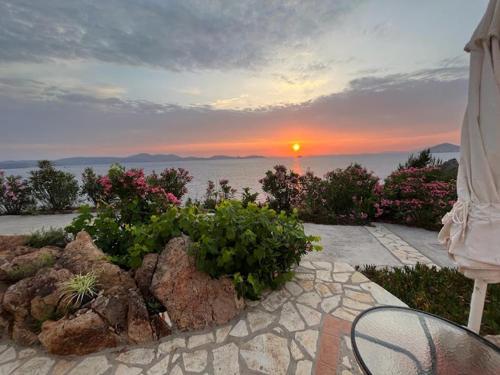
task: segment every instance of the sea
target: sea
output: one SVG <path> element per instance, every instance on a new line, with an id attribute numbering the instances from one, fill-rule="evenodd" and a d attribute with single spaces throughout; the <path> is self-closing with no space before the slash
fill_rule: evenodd
<path id="1" fill-rule="evenodd" d="M 309 170 L 320 176 L 337 168 L 344 168 L 353 163 L 358 163 L 372 172 L 382 180 L 388 176 L 400 163 L 404 163 L 411 153 L 402 153 L 359 154 L 355 155 L 340 155 L 305 157 L 275 158 L 271 157 L 246 159 L 197 160 L 166 162 L 124 163 L 125 168 L 143 168 L 146 174 L 154 171 L 159 172 L 166 168 L 183 168 L 189 171 L 194 179 L 189 183 L 187 197 L 202 200 L 206 190 L 208 180 L 217 181 L 221 179 L 228 179 L 231 186 L 237 189 L 237 195 L 241 194 L 243 187 L 249 187 L 254 192 L 259 192 L 262 200 L 263 195 L 259 181 L 264 176 L 266 171 L 271 169 L 276 165 L 281 164 L 301 174 Z M 92 167 L 97 174 L 106 174 L 110 165 L 102 164 L 94 165 L 68 166 L 60 166 L 56 168 L 72 173 L 80 180 L 81 174 L 86 167 Z M 19 175 L 23 177 L 28 177 L 29 173 L 33 168 L 5 169 L 6 174 Z M 439 153 L 433 155 L 443 161 L 459 157 L 459 153 Z"/>

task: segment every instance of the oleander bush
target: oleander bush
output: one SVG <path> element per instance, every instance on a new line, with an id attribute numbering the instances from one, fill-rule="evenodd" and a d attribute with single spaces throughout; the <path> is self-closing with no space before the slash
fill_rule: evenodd
<path id="1" fill-rule="evenodd" d="M 300 183 L 299 181 L 300 175 L 293 171 L 288 169 L 283 165 L 274 165 L 274 171 L 268 170 L 263 178 L 259 181 L 262 185 L 262 189 L 267 195 L 267 202 L 271 208 L 279 211 L 292 212 L 293 208 L 296 207 L 299 202 L 300 194 Z"/>
<path id="2" fill-rule="evenodd" d="M 248 187 L 244 187 L 241 196 L 241 201 L 243 206 L 246 207 L 251 203 L 256 203 L 258 198 L 259 194 L 258 192 L 254 193 L 252 193 L 250 188 Z"/>
<path id="3" fill-rule="evenodd" d="M 227 200 L 217 206 L 213 215 L 198 214 L 193 210 L 186 211 L 182 223 L 183 230 L 189 234 L 194 243 L 192 249 L 198 268 L 214 277 L 231 276 L 239 294 L 248 298 L 258 298 L 265 289 L 279 287 L 293 276 L 292 266 L 298 264 L 302 256 L 309 251 L 321 249 L 313 243 L 320 238 L 305 235 L 303 227 L 296 214 L 287 215 L 283 210 L 280 214 L 265 206 L 261 208 L 250 202 L 246 208 L 241 202 Z"/>
<path id="4" fill-rule="evenodd" d="M 473 289 L 473 280 L 467 278 L 455 269 L 430 267 L 418 263 L 415 267 L 408 267 L 389 269 L 378 269 L 374 266 L 365 266 L 358 269 L 372 281 L 378 284 L 413 308 L 425 311 L 445 318 L 462 325 L 467 325 L 471 296 Z M 487 293 L 481 329 L 481 334 L 500 334 L 500 284 L 489 284 Z"/>
<path id="5" fill-rule="evenodd" d="M 193 177 L 189 173 L 188 171 L 183 168 L 168 168 L 164 170 L 158 175 L 154 171 L 147 179 L 148 183 L 153 186 L 161 187 L 166 191 L 171 193 L 180 200 L 183 198 L 188 191 L 187 188 L 187 184 L 192 181 Z"/>
<path id="6" fill-rule="evenodd" d="M 86 167 L 82 174 L 82 179 L 81 194 L 89 200 L 96 206 L 104 200 L 104 190 L 103 186 L 98 182 L 101 176 L 97 175 L 92 167 Z"/>
<path id="7" fill-rule="evenodd" d="M 23 179 L 19 176 L 10 175 L 5 177 L 4 172 L 0 171 L 0 213 L 11 215 L 15 215 L 31 211 L 34 207 L 34 201 L 29 183 L 27 180 Z"/>
<path id="8" fill-rule="evenodd" d="M 70 173 L 54 169 L 54 163 L 47 160 L 38 161 L 38 169 L 30 172 L 30 182 L 33 196 L 44 209 L 58 211 L 68 209 L 74 207 L 77 201 L 79 189 L 78 183 L 75 177 Z"/>
<path id="9" fill-rule="evenodd" d="M 234 199 L 237 190 L 232 187 L 227 179 L 220 179 L 217 186 L 212 180 L 208 181 L 207 187 L 203 203 L 202 204 L 205 209 L 215 209 L 217 205 L 221 203 L 226 200 Z"/>

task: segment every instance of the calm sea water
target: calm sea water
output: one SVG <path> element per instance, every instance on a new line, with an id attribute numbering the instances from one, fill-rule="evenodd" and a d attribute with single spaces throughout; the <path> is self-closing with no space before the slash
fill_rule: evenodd
<path id="1" fill-rule="evenodd" d="M 310 169 L 317 175 L 322 176 L 327 172 L 337 168 L 343 168 L 353 163 L 358 163 L 372 171 L 383 180 L 400 164 L 407 160 L 409 153 L 384 153 L 378 154 L 344 155 L 296 158 L 263 158 L 236 160 L 183 161 L 163 163 L 128 163 L 124 165 L 128 168 L 143 168 L 146 174 L 152 171 L 160 171 L 168 167 L 181 167 L 187 169 L 194 178 L 188 186 L 189 191 L 188 196 L 194 199 L 201 199 L 206 191 L 207 180 L 217 181 L 224 178 L 229 180 L 231 185 L 241 193 L 242 187 L 249 187 L 254 191 L 261 192 L 259 181 L 269 169 L 278 164 L 282 164 L 299 173 L 303 173 Z M 83 169 L 87 166 L 72 166 L 66 167 L 62 166 L 57 168 L 73 173 L 79 180 Z M 26 177 L 32 168 L 8 169 L 6 174 L 14 174 Z M 454 158 L 458 158 L 458 153 L 441 153 L 434 155 L 444 161 Z M 105 174 L 110 165 L 99 164 L 101 165 L 89 165 L 99 174 Z"/>

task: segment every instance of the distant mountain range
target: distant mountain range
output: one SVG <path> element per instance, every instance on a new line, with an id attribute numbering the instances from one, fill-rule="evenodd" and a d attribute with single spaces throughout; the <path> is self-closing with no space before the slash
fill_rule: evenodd
<path id="1" fill-rule="evenodd" d="M 460 150 L 460 146 L 454 144 L 448 143 L 443 143 L 436 145 L 429 148 L 432 153 L 446 153 L 459 152 Z"/>
<path id="2" fill-rule="evenodd" d="M 153 162 L 165 162 L 199 160 L 222 160 L 243 159 L 264 158 L 264 156 L 255 155 L 243 156 L 242 157 L 238 156 L 215 155 L 210 157 L 195 157 L 193 156 L 183 157 L 173 154 L 155 154 L 142 153 L 124 157 L 73 157 L 53 160 L 56 166 L 96 165 L 97 164 L 130 163 Z M 0 161 L 0 169 L 28 168 L 37 166 L 37 160 L 23 160 L 19 161 Z"/>

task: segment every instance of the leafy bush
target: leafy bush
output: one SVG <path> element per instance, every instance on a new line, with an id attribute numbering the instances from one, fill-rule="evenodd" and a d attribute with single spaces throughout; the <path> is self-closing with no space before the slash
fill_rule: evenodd
<path id="1" fill-rule="evenodd" d="M 270 207 L 278 211 L 292 212 L 293 208 L 296 207 L 300 196 L 300 188 L 299 175 L 291 170 L 289 172 L 284 165 L 276 165 L 274 168 L 274 172 L 270 170 L 267 171 L 265 177 L 259 181 L 262 185 L 262 189 L 267 195 L 267 201 Z"/>
<path id="2" fill-rule="evenodd" d="M 406 266 L 402 268 L 388 269 L 378 269 L 374 266 L 365 266 L 360 271 L 373 281 L 406 303 L 411 307 L 438 315 L 462 325 L 467 324 L 471 296 L 473 289 L 473 280 L 468 279 L 455 269 L 446 268 L 438 269 L 434 267 L 430 268 L 424 265 L 418 264 L 414 268 Z M 488 287 L 481 330 L 481 334 L 500 334 L 500 285 L 491 283 Z"/>
<path id="3" fill-rule="evenodd" d="M 256 203 L 259 193 L 251 193 L 251 191 L 249 187 L 244 187 L 243 190 L 241 197 L 241 201 L 243 206 L 246 207 L 251 203 Z"/>
<path id="4" fill-rule="evenodd" d="M 452 207 L 456 200 L 456 184 L 455 180 L 450 180 L 446 181 L 444 175 L 439 167 L 426 167 L 422 168 L 413 168 L 403 169 L 393 172 L 385 181 L 380 202 L 380 207 L 383 211 L 382 218 L 386 220 L 425 228 L 435 230 L 441 228 L 441 219 Z"/>
<path id="5" fill-rule="evenodd" d="M 33 208 L 34 204 L 34 200 L 31 193 L 31 189 L 27 180 L 23 180 L 20 176 L 13 176 L 13 175 L 5 177 L 3 172 L 0 170 L 0 213 L 3 213 L 11 215 L 23 213 Z"/>
<path id="6" fill-rule="evenodd" d="M 97 276 L 93 273 L 75 275 L 61 284 L 61 302 L 67 309 L 77 309 L 83 304 L 89 301 L 97 295 Z"/>
<path id="7" fill-rule="evenodd" d="M 83 206 L 79 209 L 80 215 L 65 229 L 74 235 L 82 230 L 87 231 L 94 239 L 98 247 L 111 256 L 113 261 L 127 267 L 135 267 L 139 265 L 143 254 L 137 247 L 133 249 L 136 237 L 141 237 L 141 230 L 147 231 L 143 227 L 143 223 L 148 223 L 155 217 L 171 212 L 173 207 L 181 202 L 171 193 L 165 191 L 162 187 L 150 185 L 142 169 L 125 170 L 122 166 L 114 165 L 109 170 L 107 175 L 99 178 L 98 182 L 103 190 L 103 201 L 97 208 L 97 214 L 93 216 L 89 206 Z M 162 249 L 156 249 L 148 251 L 158 251 Z"/>
<path id="8" fill-rule="evenodd" d="M 398 169 L 399 170 L 411 168 L 423 168 L 433 166 L 438 166 L 443 163 L 438 159 L 432 156 L 430 149 L 425 149 L 420 152 L 416 157 L 412 153 L 404 164 L 399 164 Z"/>
<path id="9" fill-rule="evenodd" d="M 216 206 L 225 200 L 233 199 L 235 195 L 236 190 L 229 185 L 229 181 L 226 179 L 220 179 L 218 185 L 217 189 L 214 182 L 210 180 L 208 181 L 203 207 L 207 209 L 215 209 Z"/>
<path id="10" fill-rule="evenodd" d="M 312 242 L 320 240 L 316 237 L 306 236 L 302 225 L 295 214 L 288 216 L 285 212 L 279 213 L 266 207 L 260 208 L 254 204 L 250 204 L 245 208 L 239 201 L 225 201 L 216 207 L 214 215 L 196 215 L 190 210 L 189 215 L 183 222 L 183 226 L 194 242 L 193 251 L 198 268 L 214 277 L 231 276 L 239 294 L 248 298 L 258 298 L 264 289 L 270 287 L 274 289 L 281 285 L 292 277 L 291 269 L 294 264 L 298 264 L 302 256 L 309 251 L 321 249 Z"/>
<path id="11" fill-rule="evenodd" d="M 70 241 L 64 229 L 60 228 L 50 228 L 48 229 L 44 229 L 38 230 L 32 233 L 28 238 L 26 244 L 31 247 L 37 248 L 41 248 L 45 246 L 53 246 L 64 247 Z"/>
<path id="12" fill-rule="evenodd" d="M 167 168 L 158 175 L 154 171 L 148 178 L 148 183 L 153 186 L 157 186 L 163 188 L 165 191 L 170 192 L 174 195 L 180 200 L 188 191 L 186 186 L 193 178 L 188 171 L 182 168 Z"/>
<path id="13" fill-rule="evenodd" d="M 73 207 L 77 201 L 78 193 L 78 183 L 74 176 L 70 173 L 64 172 L 55 169 L 53 163 L 47 160 L 38 161 L 38 170 L 30 171 L 30 181 L 34 197 L 41 203 L 44 208 L 51 210 L 62 210 Z"/>
<path id="14" fill-rule="evenodd" d="M 91 167 L 87 167 L 82 174 L 82 184 L 81 191 L 82 195 L 86 195 L 89 200 L 92 201 L 95 206 L 97 206 L 99 202 L 103 200 L 104 196 L 104 191 L 103 187 L 99 182 L 100 176 L 97 175 Z"/>

